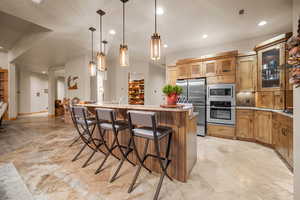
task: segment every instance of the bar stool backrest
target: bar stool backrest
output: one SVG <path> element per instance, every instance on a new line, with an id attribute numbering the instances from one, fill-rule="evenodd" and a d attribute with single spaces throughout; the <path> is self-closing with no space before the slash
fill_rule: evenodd
<path id="1" fill-rule="evenodd" d="M 151 127 L 156 126 L 156 113 L 154 112 L 135 111 L 128 111 L 128 116 L 129 114 L 130 121 L 132 125 L 138 125 L 142 126 Z"/>
<path id="2" fill-rule="evenodd" d="M 73 116 L 75 120 L 86 120 L 86 116 L 88 115 L 87 112 L 87 108 L 85 107 L 76 106 L 72 106 Z"/>
<path id="3" fill-rule="evenodd" d="M 97 108 L 96 110 L 96 114 L 97 120 L 102 121 L 108 121 L 112 122 L 116 120 L 116 117 L 115 110 L 111 109 Z"/>

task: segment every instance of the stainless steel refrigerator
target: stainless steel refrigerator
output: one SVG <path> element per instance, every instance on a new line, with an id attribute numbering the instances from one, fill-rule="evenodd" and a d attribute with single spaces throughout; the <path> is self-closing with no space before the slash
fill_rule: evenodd
<path id="1" fill-rule="evenodd" d="M 197 131 L 198 135 L 203 136 L 207 135 L 206 134 L 206 81 L 205 77 L 200 79 L 178 80 L 177 79 L 176 85 L 180 86 L 184 89 L 179 99 L 179 102 L 185 103 L 189 103 L 193 104 L 194 110 L 194 112 L 198 112 L 197 126 Z"/>

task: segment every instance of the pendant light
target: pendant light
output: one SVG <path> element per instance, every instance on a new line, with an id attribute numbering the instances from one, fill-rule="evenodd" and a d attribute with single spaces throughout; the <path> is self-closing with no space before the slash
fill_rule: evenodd
<path id="1" fill-rule="evenodd" d="M 151 59 L 154 60 L 158 60 L 160 59 L 161 49 L 161 41 L 160 36 L 157 32 L 157 0 L 155 0 L 155 33 L 152 35 L 151 40 Z"/>
<path id="2" fill-rule="evenodd" d="M 129 1 L 130 0 L 121 0 L 121 1 L 123 4 L 123 37 L 122 44 L 120 46 L 120 65 L 121 67 L 125 67 L 129 66 L 129 56 L 128 47 L 125 43 L 125 3 Z"/>
<path id="3" fill-rule="evenodd" d="M 93 40 L 94 36 L 93 38 L 94 32 L 97 30 L 93 27 L 90 27 L 89 30 L 91 31 L 92 35 L 92 57 L 91 57 L 92 59 L 89 63 L 89 68 L 90 76 L 96 76 L 97 67 L 95 62 L 94 61 L 94 53 L 93 49 L 94 45 L 94 38 Z"/>
<path id="4" fill-rule="evenodd" d="M 103 10 L 98 10 L 97 13 L 99 14 L 100 18 L 100 49 L 98 53 L 97 54 L 97 66 L 98 70 L 103 71 L 105 71 L 106 67 L 106 59 L 105 52 L 102 51 L 102 16 L 106 14 L 105 13 Z"/>

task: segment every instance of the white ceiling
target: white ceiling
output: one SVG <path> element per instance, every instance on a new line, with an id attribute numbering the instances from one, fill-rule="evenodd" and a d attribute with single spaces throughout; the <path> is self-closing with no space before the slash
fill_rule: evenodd
<path id="1" fill-rule="evenodd" d="M 4 50 L 8 50 L 12 48 L 23 36 L 36 32 L 49 31 L 49 30 L 22 19 L 13 16 L 0 11 L 0 27 L 1 25 L 0 32 L 0 45 Z"/>
<path id="2" fill-rule="evenodd" d="M 158 5 L 164 8 L 165 14 L 158 17 L 159 25 L 159 32 L 162 37 L 162 41 L 170 46 L 165 51 L 169 53 L 221 44 L 248 39 L 264 35 L 276 33 L 283 33 L 292 29 L 292 0 L 183 0 L 158 0 Z M 105 37 L 110 42 L 109 57 L 117 56 L 119 45 L 121 41 L 122 19 L 122 5 L 120 1 L 116 0 L 45 0 L 40 4 L 36 4 L 29 0 L 0 0 L 0 10 L 49 29 L 53 31 L 47 38 L 37 43 L 28 51 L 19 57 L 16 61 L 21 64 L 28 66 L 45 67 L 61 65 L 68 60 L 76 56 L 89 53 L 90 49 L 90 37 L 89 26 L 95 26 L 99 31 L 99 18 L 96 12 L 100 8 L 107 12 L 103 19 L 104 23 Z M 127 4 L 127 21 L 126 32 L 127 42 L 129 46 L 131 59 L 149 59 L 149 39 L 154 30 L 154 1 L 148 0 L 130 0 Z M 256 26 L 260 20 L 266 20 L 268 24 L 262 27 Z M 114 37 L 107 33 L 111 29 L 115 29 L 117 33 Z M 237 15 L 240 9 L 245 9 L 246 14 L 242 16 Z M 0 20 L 0 26 L 8 26 L 7 20 Z M 1 36 L 0 47 L 7 38 Z M 202 34 L 208 34 L 208 39 L 202 39 Z M 98 45 L 99 35 L 98 31 L 95 36 Z M 6 48 L 12 48 L 10 43 Z M 20 30 L 21 35 L 25 30 Z M 17 26 L 17 22 L 11 22 Z"/>

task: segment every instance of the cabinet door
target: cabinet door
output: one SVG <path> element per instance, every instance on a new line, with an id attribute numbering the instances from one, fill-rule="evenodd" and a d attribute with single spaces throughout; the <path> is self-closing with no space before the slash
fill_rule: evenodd
<path id="1" fill-rule="evenodd" d="M 291 125 L 287 130 L 287 132 L 289 141 L 288 145 L 289 143 L 288 150 L 288 161 L 292 168 L 293 166 L 293 130 L 292 125 L 293 127 L 292 121 L 291 119 Z"/>
<path id="2" fill-rule="evenodd" d="M 284 91 L 275 91 L 273 92 L 274 94 L 274 106 L 273 108 L 277 110 L 283 110 L 284 108 L 284 104 L 285 100 L 284 95 Z"/>
<path id="3" fill-rule="evenodd" d="M 236 135 L 238 138 L 245 139 L 254 139 L 254 130 L 253 132 L 254 125 L 253 121 L 254 115 L 254 111 L 250 110 L 237 110 L 237 120 L 236 131 Z"/>
<path id="4" fill-rule="evenodd" d="M 288 159 L 289 140 L 289 130 L 287 126 L 281 124 L 280 135 L 280 148 L 278 150 L 279 154 L 283 156 L 282 157 L 286 160 Z"/>
<path id="5" fill-rule="evenodd" d="M 190 66 L 188 64 L 185 64 L 181 65 L 177 65 L 177 79 L 184 79 L 189 78 L 190 74 Z"/>
<path id="6" fill-rule="evenodd" d="M 285 43 L 280 43 L 282 44 L 275 45 L 271 47 L 258 51 L 258 91 L 265 91 L 284 90 L 285 86 L 285 77 L 284 79 L 285 74 L 285 70 L 281 70 L 281 66 L 286 63 L 285 62 Z"/>
<path id="7" fill-rule="evenodd" d="M 191 70 L 190 68 L 191 75 L 190 76 L 191 78 L 195 78 L 204 77 L 205 75 L 205 73 L 203 69 L 203 65 L 200 61 L 199 63 L 192 63 L 190 66 Z"/>
<path id="8" fill-rule="evenodd" d="M 255 139 L 258 141 L 267 144 L 272 144 L 272 113 L 267 111 L 255 111 L 255 133 L 254 131 Z"/>
<path id="9" fill-rule="evenodd" d="M 246 57 L 242 57 L 238 59 L 238 62 L 236 76 L 236 86 L 237 92 L 249 92 L 255 91 L 255 84 L 256 74 L 255 76 L 256 69 L 255 71 L 256 63 L 256 56 L 250 56 Z"/>
<path id="10" fill-rule="evenodd" d="M 177 70 L 175 66 L 173 67 L 168 67 L 167 70 L 167 84 L 176 85 L 177 74 Z"/>
<path id="11" fill-rule="evenodd" d="M 211 60 L 213 61 L 207 61 L 203 63 L 205 67 L 203 68 L 205 68 L 205 72 L 207 77 L 212 76 L 216 76 L 217 70 L 217 64 L 216 60 Z"/>
<path id="12" fill-rule="evenodd" d="M 256 107 L 263 108 L 268 108 L 273 109 L 274 105 L 274 93 L 269 91 L 267 92 L 256 92 Z"/>
<path id="13" fill-rule="evenodd" d="M 234 57 L 230 58 L 222 59 L 217 60 L 217 75 L 230 75 L 235 74 L 236 64 L 236 58 Z"/>

